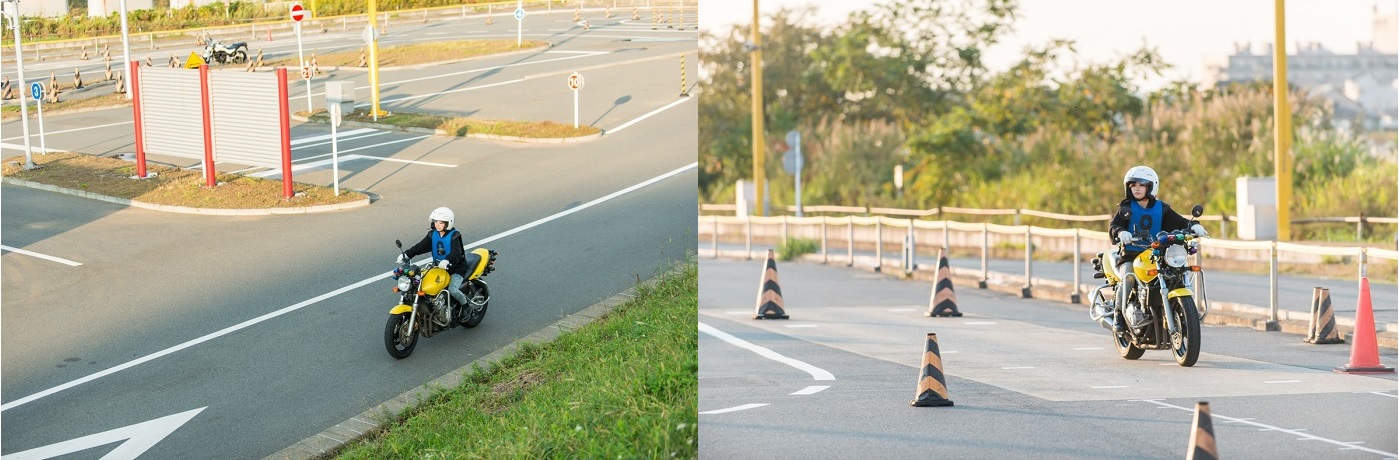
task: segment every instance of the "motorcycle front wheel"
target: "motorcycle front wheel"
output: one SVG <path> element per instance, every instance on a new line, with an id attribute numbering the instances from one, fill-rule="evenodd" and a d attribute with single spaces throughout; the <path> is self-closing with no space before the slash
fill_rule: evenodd
<path id="1" fill-rule="evenodd" d="M 247 52 L 241 49 L 239 49 L 233 53 L 233 57 L 232 61 L 239 64 L 248 62 Z"/>
<path id="2" fill-rule="evenodd" d="M 1200 319 L 1198 310 L 1192 297 L 1178 297 L 1171 300 L 1171 312 L 1180 328 L 1179 332 L 1171 336 L 1172 351 L 1176 361 L 1180 366 L 1187 367 L 1193 366 L 1197 361 L 1200 351 Z"/>
<path id="3" fill-rule="evenodd" d="M 402 313 L 389 316 L 385 329 L 384 338 L 387 351 L 394 358 L 401 359 L 408 357 L 416 346 L 418 336 L 415 330 L 409 333 L 411 326 L 410 313 Z"/>

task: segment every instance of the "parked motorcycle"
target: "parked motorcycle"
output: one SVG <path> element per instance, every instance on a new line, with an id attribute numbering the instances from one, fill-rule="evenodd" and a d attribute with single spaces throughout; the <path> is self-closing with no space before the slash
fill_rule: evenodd
<path id="1" fill-rule="evenodd" d="M 1126 305 L 1115 305 L 1119 286 L 1125 274 L 1117 272 L 1123 242 L 1118 242 L 1119 251 L 1099 253 L 1093 261 L 1094 278 L 1105 279 L 1105 284 L 1094 290 L 1090 318 L 1112 331 L 1116 347 L 1122 357 L 1131 360 L 1140 358 L 1146 349 L 1171 350 L 1179 366 L 1189 367 L 1196 363 L 1200 352 L 1200 324 L 1207 311 L 1198 307 L 1195 298 L 1195 280 L 1200 274 L 1200 266 L 1188 264 L 1188 256 L 1198 253 L 1200 236 L 1188 229 L 1135 238 L 1130 243 L 1149 247 L 1133 260 L 1132 269 L 1137 279 L 1136 289 L 1128 295 Z M 1203 207 L 1197 204 L 1192 210 L 1192 227 L 1203 212 Z M 1102 305 L 1109 313 L 1100 317 L 1097 313 Z"/>
<path id="2" fill-rule="evenodd" d="M 465 254 L 468 275 L 461 285 L 461 291 L 469 301 L 466 305 L 456 304 L 448 290 L 452 278 L 447 270 L 431 265 L 422 268 L 408 260 L 399 240 L 394 240 L 405 262 L 393 271 L 392 277 L 396 282 L 393 292 L 400 294 L 400 304 L 392 309 L 385 327 L 384 339 L 387 352 L 396 359 L 403 359 L 411 354 L 417 343 L 418 336 L 430 337 L 440 332 L 460 325 L 466 328 L 473 328 L 480 324 L 487 310 L 490 294 L 489 287 L 481 278 L 493 271 L 498 252 L 482 248 L 474 248 Z"/>
<path id="3" fill-rule="evenodd" d="M 236 42 L 225 46 L 222 42 L 210 40 L 205 48 L 204 58 L 206 62 L 222 64 L 239 64 L 248 62 L 248 50 L 246 42 Z"/>

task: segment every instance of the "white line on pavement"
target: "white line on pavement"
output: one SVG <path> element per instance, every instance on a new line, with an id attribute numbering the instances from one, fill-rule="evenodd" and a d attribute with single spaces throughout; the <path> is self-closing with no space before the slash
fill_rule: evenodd
<path id="1" fill-rule="evenodd" d="M 1380 392 L 1370 392 L 1370 393 L 1388 397 L 1399 399 L 1399 395 L 1391 394 Z"/>
<path id="2" fill-rule="evenodd" d="M 790 366 L 808 373 L 817 381 L 828 380 L 835 380 L 834 376 L 829 372 L 799 360 L 789 358 L 767 348 L 756 345 L 719 330 L 702 322 L 698 324 L 699 330 L 733 345 L 750 350 L 761 356 Z"/>
<path id="3" fill-rule="evenodd" d="M 761 403 L 757 404 L 748 404 L 722 409 L 700 412 L 698 413 L 703 415 L 714 414 L 718 414 L 738 411 L 761 407 L 769 405 L 765 403 Z"/>
<path id="4" fill-rule="evenodd" d="M 294 139 L 289 142 L 293 146 L 297 146 L 305 143 L 331 139 L 332 135 L 328 134 L 323 135 Z M 346 137 L 364 133 L 377 131 L 371 128 L 360 128 L 351 130 L 338 132 L 336 136 L 342 140 Z"/>
<path id="5" fill-rule="evenodd" d="M 54 149 L 53 148 L 45 149 L 41 148 L 37 140 L 31 143 L 30 151 L 34 153 L 61 153 L 65 152 L 64 150 Z M 25 151 L 25 146 L 22 144 L 0 143 L 0 149 L 7 149 L 21 151 Z"/>
<path id="6" fill-rule="evenodd" d="M 395 102 L 435 96 L 453 93 L 483 89 L 498 86 L 522 82 L 526 80 L 523 79 L 518 79 L 501 82 L 478 86 L 469 87 L 452 90 L 433 93 L 420 94 L 389 99 L 381 100 L 381 103 Z M 371 103 L 356 104 L 355 107 L 365 107 L 373 104 Z"/>
<path id="7" fill-rule="evenodd" d="M 51 261 L 71 266 L 79 266 L 83 264 L 77 262 L 57 257 L 29 251 L 8 246 L 0 245 L 0 250 L 5 250 L 17 253 Z"/>
<path id="8" fill-rule="evenodd" d="M 1336 445 L 1342 446 L 1342 450 L 1361 450 L 1372 453 L 1392 457 L 1396 457 L 1395 453 L 1383 451 L 1357 446 L 1358 442 L 1344 442 L 1302 433 L 1298 430 L 1290 430 L 1255 422 L 1249 421 L 1251 419 L 1242 419 L 1229 417 L 1216 413 L 1209 414 L 1215 419 L 1223 420 L 1227 423 L 1242 423 L 1268 429 L 1263 431 L 1277 431 L 1299 436 L 1300 439 L 1321 441 Z M 1162 402 L 1153 400 L 1140 400 L 1146 402 L 1193 413 L 1196 409 L 1177 406 Z"/>
<path id="9" fill-rule="evenodd" d="M 814 394 L 830 387 L 831 386 L 810 386 L 793 393 L 788 394 L 790 395 L 809 395 Z"/>
<path id="10" fill-rule="evenodd" d="M 110 368 L 4 404 L 0 404 L 0 412 L 14 408 L 83 384 L 194 346 L 320 302 L 389 277 L 393 272 L 385 272 L 307 300 L 254 318 L 220 330 Z M 597 205 L 622 195 L 698 167 L 698 161 L 632 186 L 570 209 L 548 216 L 499 234 L 466 245 L 467 248 L 481 246 L 493 241 Z"/>
<path id="11" fill-rule="evenodd" d="M 54 131 L 46 131 L 45 135 L 59 134 L 90 129 L 95 129 L 119 125 L 134 123 L 131 121 L 124 122 L 120 122 L 103 125 L 91 126 L 66 130 Z M 22 135 L 5 138 L 0 140 L 7 140 L 22 139 L 24 135 Z M 37 138 L 37 131 L 30 135 Z"/>
<path id="12" fill-rule="evenodd" d="M 610 130 L 604 130 L 605 134 L 614 134 L 644 119 L 687 101 L 695 98 L 691 97 L 685 97 L 650 112 Z"/>

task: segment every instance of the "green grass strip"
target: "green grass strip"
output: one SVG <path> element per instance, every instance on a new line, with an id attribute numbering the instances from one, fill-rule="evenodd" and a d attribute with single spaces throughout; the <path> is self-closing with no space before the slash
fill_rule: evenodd
<path id="1" fill-rule="evenodd" d="M 667 274 L 653 287 L 642 286 L 636 298 L 621 305 L 602 318 L 543 345 L 526 345 L 488 369 L 476 369 L 460 387 L 445 390 L 412 410 L 403 420 L 342 449 L 337 459 L 463 458 L 697 458 L 697 262 L 692 258 L 682 271 Z"/>

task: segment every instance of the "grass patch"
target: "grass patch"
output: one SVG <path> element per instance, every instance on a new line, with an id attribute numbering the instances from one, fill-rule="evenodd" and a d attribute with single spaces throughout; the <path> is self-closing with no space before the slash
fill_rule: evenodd
<path id="1" fill-rule="evenodd" d="M 343 117 L 347 121 L 384 124 L 402 127 L 413 127 L 431 129 L 440 129 L 453 136 L 464 136 L 475 134 L 505 136 L 527 138 L 570 138 L 596 134 L 602 131 L 599 128 L 581 125 L 577 128 L 564 124 L 548 121 L 516 121 L 486 120 L 416 113 L 392 113 L 375 121 L 368 110 L 358 110 Z M 318 109 L 313 112 L 302 111 L 297 114 L 303 116 L 314 122 L 329 123 L 329 117 L 325 109 Z"/>
<path id="2" fill-rule="evenodd" d="M 777 260 L 784 261 L 791 260 L 806 254 L 811 254 L 817 252 L 820 247 L 818 242 L 814 240 L 793 238 L 789 238 L 778 245 L 776 252 Z"/>
<path id="3" fill-rule="evenodd" d="M 23 170 L 23 159 L 19 157 L 6 161 L 0 169 L 2 176 L 103 195 L 165 205 L 223 209 L 253 209 L 341 204 L 366 199 L 363 193 L 344 190 L 336 197 L 332 188 L 298 183 L 292 184 L 295 195 L 292 199 L 283 199 L 283 185 L 282 181 L 227 174 L 217 174 L 218 187 L 206 188 L 203 172 L 149 163 L 146 172 L 156 174 L 148 179 L 133 179 L 136 173 L 135 163 L 121 159 L 72 153 L 33 154 L 32 159 L 39 169 Z"/>
<path id="4" fill-rule="evenodd" d="M 413 44 L 378 48 L 377 55 L 380 66 L 406 66 L 456 60 L 535 48 L 547 47 L 549 43 L 538 40 L 526 40 L 517 48 L 515 40 L 499 39 L 479 39 Z M 356 49 L 334 52 L 317 56 L 317 65 L 354 67 L 359 65 L 361 52 L 368 53 L 367 48 L 361 47 Z M 270 66 L 280 66 L 299 67 L 295 56 L 263 61 Z M 310 59 L 310 53 L 305 58 Z"/>
<path id="5" fill-rule="evenodd" d="M 697 458 L 697 262 L 692 257 L 682 272 L 665 276 L 654 288 L 642 288 L 636 298 L 620 306 L 605 317 L 543 345 L 526 346 L 486 370 L 478 369 L 459 387 L 443 391 L 410 412 L 403 420 L 344 448 L 335 459 L 430 458 Z"/>

